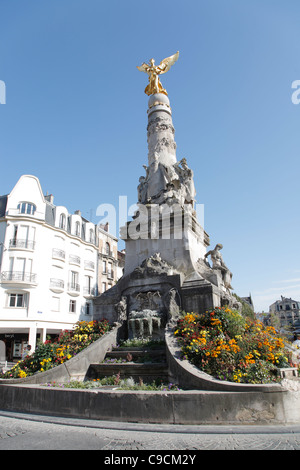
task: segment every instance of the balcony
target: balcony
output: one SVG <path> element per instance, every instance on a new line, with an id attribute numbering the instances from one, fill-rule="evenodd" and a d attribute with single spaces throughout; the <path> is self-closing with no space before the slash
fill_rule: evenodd
<path id="1" fill-rule="evenodd" d="M 32 286 L 37 285 L 37 275 L 32 273 L 15 271 L 3 271 L 1 274 L 1 282 L 4 283 L 14 284 L 27 285 Z"/>
<path id="2" fill-rule="evenodd" d="M 96 296 L 96 288 L 84 287 L 83 289 L 83 293 L 84 297 L 91 297 Z"/>
<path id="3" fill-rule="evenodd" d="M 70 282 L 72 283 L 68 283 L 68 293 L 73 296 L 77 296 L 80 295 L 80 285 L 76 283 Z"/>
<path id="4" fill-rule="evenodd" d="M 80 266 L 81 262 L 81 260 L 79 256 L 74 255 L 70 254 L 72 255 L 69 255 L 69 262 L 70 264 L 74 264 L 78 266 Z"/>
<path id="5" fill-rule="evenodd" d="M 103 270 L 102 273 L 103 275 L 107 275 L 107 278 L 111 280 L 114 280 L 114 271 L 112 270 Z"/>
<path id="6" fill-rule="evenodd" d="M 50 288 L 53 292 L 60 293 L 64 291 L 64 281 L 60 279 L 52 278 L 50 280 Z"/>
<path id="7" fill-rule="evenodd" d="M 108 250 L 104 248 L 103 248 L 99 254 L 100 254 L 100 256 L 108 257 L 113 258 L 115 258 L 114 252 L 110 250 Z"/>
<path id="8" fill-rule="evenodd" d="M 65 251 L 61 249 L 53 248 L 52 253 L 52 258 L 58 259 L 64 261 L 65 261 Z"/>
<path id="9" fill-rule="evenodd" d="M 84 263 L 84 268 L 90 270 L 95 270 L 95 263 L 93 261 L 85 260 Z"/>
<path id="10" fill-rule="evenodd" d="M 23 239 L 11 239 L 9 242 L 9 249 L 29 250 L 33 251 L 35 248 L 35 241 L 31 240 Z"/>

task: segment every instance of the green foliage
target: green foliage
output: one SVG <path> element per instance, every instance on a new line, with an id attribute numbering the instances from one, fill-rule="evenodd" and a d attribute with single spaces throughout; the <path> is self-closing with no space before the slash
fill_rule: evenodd
<path id="1" fill-rule="evenodd" d="M 157 340 L 149 338 L 131 338 L 133 339 L 128 339 L 120 343 L 120 347 L 145 347 L 149 348 L 158 346 L 166 344 L 164 339 L 157 339 Z"/>
<path id="2" fill-rule="evenodd" d="M 46 384 L 43 386 L 52 387 L 66 388 L 77 389 L 88 389 L 99 388 L 103 387 L 108 386 L 121 390 L 154 391 L 178 391 L 179 389 L 177 385 L 172 383 L 164 384 L 159 381 L 154 381 L 150 384 L 145 383 L 140 379 L 137 384 L 132 378 L 124 379 L 120 379 L 120 374 L 116 374 L 114 375 L 90 381 L 71 381 L 67 383 L 58 383 L 54 382 Z"/>
<path id="3" fill-rule="evenodd" d="M 256 317 L 254 312 L 248 303 L 241 299 L 237 294 L 233 294 L 236 299 L 240 302 L 242 306 L 241 315 L 245 317 L 246 318 L 250 318 L 254 321 Z"/>

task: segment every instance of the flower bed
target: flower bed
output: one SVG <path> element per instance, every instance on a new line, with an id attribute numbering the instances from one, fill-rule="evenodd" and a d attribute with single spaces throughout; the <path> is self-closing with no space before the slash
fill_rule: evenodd
<path id="1" fill-rule="evenodd" d="M 88 322 L 84 321 L 77 322 L 72 330 L 66 330 L 61 333 L 56 341 L 47 341 L 38 345 L 35 351 L 32 355 L 27 355 L 24 359 L 20 361 L 10 370 L 0 375 L 0 378 L 20 378 L 30 376 L 37 372 L 43 372 L 63 363 L 73 357 L 85 348 L 98 339 L 110 330 L 109 323 L 105 320 L 101 321 L 92 321 Z"/>
<path id="2" fill-rule="evenodd" d="M 178 339 L 184 357 L 203 371 L 220 380 L 225 380 L 240 383 L 268 383 L 281 380 L 274 372 L 279 367 L 290 367 L 283 339 L 277 335 L 275 329 L 270 326 L 265 327 L 260 321 L 243 317 L 239 312 L 226 308 L 217 308 L 201 314 L 188 313 L 178 320 L 175 335 Z"/>

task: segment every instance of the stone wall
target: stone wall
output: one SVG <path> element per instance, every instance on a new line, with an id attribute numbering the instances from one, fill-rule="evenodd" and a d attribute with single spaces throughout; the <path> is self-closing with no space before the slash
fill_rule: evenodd
<path id="1" fill-rule="evenodd" d="M 210 425 L 223 424 L 254 424 L 258 425 L 271 424 L 300 424 L 300 392 L 279 392 L 269 393 L 257 392 L 249 393 L 237 392 L 179 391 L 169 392 L 148 392 L 105 390 L 78 390 L 51 388 L 35 385 L 10 385 L 2 384 L 0 388 L 0 409 L 21 412 L 68 417 L 112 421 L 145 423 Z"/>

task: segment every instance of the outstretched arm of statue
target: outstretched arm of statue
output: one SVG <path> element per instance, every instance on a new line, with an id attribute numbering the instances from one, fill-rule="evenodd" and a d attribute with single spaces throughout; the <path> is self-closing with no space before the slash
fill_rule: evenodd
<path id="1" fill-rule="evenodd" d="M 148 64 L 144 63 L 140 66 L 137 66 L 138 70 L 142 72 L 148 73 L 149 69 L 150 68 Z"/>

